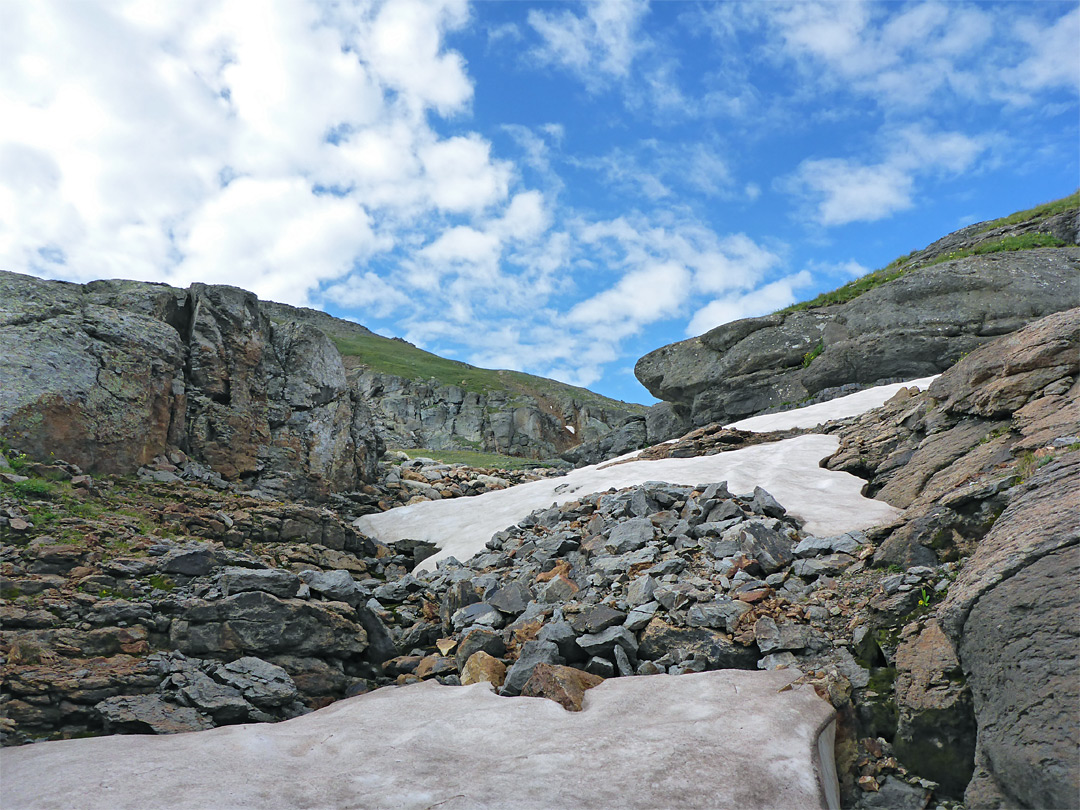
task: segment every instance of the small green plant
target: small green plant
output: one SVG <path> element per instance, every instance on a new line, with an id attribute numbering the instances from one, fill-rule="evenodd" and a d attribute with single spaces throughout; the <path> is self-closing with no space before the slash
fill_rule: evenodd
<path id="1" fill-rule="evenodd" d="M 928 595 L 926 589 L 922 587 L 921 591 L 921 595 L 918 603 L 919 607 L 927 607 L 930 605 L 932 596 Z"/>
<path id="2" fill-rule="evenodd" d="M 983 437 L 980 441 L 981 444 L 986 444 L 1009 433 L 1011 429 L 1011 425 L 1003 425 L 996 428 Z"/>
<path id="3" fill-rule="evenodd" d="M 175 588 L 175 584 L 171 578 L 161 574 L 151 574 L 147 579 L 152 588 L 164 591 L 170 592 Z"/>
<path id="4" fill-rule="evenodd" d="M 1022 211 L 1016 212 L 1008 216 L 987 222 L 981 230 L 985 231 L 1000 227 L 1019 223 L 1038 218 L 1045 218 L 1063 212 L 1080 205 L 1080 191 L 1069 196 Z"/>
<path id="5" fill-rule="evenodd" d="M 51 499 L 57 494 L 56 486 L 50 482 L 38 479 L 29 479 L 12 483 L 4 483 L 3 488 L 19 499 L 32 499 L 36 498 Z"/>
<path id="6" fill-rule="evenodd" d="M 803 368 L 807 368 L 824 350 L 823 339 L 818 341 L 815 347 L 805 354 L 804 355 L 802 364 Z"/>
<path id="7" fill-rule="evenodd" d="M 1021 455 L 1016 467 L 1017 483 L 1021 483 L 1025 481 L 1036 471 L 1056 460 L 1057 456 L 1051 453 L 1037 455 L 1031 451 L 1027 451 Z"/>

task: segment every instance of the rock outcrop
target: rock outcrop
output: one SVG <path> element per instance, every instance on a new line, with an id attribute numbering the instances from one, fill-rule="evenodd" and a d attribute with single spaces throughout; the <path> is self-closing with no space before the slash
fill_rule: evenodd
<path id="1" fill-rule="evenodd" d="M 385 338 L 361 326 L 315 310 L 268 303 L 265 308 L 274 322 L 306 324 L 325 333 L 341 352 L 351 386 L 368 402 L 378 431 L 388 446 L 437 450 L 470 450 L 529 458 L 551 459 L 584 443 L 588 445 L 628 421 L 644 417 L 646 407 L 610 399 L 584 389 L 514 371 L 481 369 L 431 354 L 399 338 Z"/>
<path id="2" fill-rule="evenodd" d="M 735 321 L 694 338 L 659 349 L 639 359 L 635 371 L 640 381 L 657 398 L 682 406 L 692 424 L 727 423 L 785 405 L 802 402 L 825 389 L 922 377 L 943 371 L 967 353 L 1046 314 L 1080 305 L 1080 248 L 1047 248 L 967 257 L 913 270 L 890 282 L 874 288 L 846 303 Z"/>
<path id="3" fill-rule="evenodd" d="M 455 385 L 441 385 L 431 380 L 415 380 L 358 367 L 350 376 L 358 392 L 369 402 L 379 430 L 387 445 L 438 450 L 477 450 L 527 458 L 546 459 L 557 457 L 569 449 L 607 434 L 630 416 L 644 409 L 623 403 L 588 403 L 574 396 L 572 391 L 529 394 L 509 388 L 503 390 L 471 391 Z"/>
<path id="4" fill-rule="evenodd" d="M 1080 399 L 1080 308 L 1053 314 L 972 353 L 942 375 L 923 394 L 899 395 L 880 409 L 835 427 L 842 447 L 826 464 L 868 478 L 867 490 L 905 510 L 895 523 L 869 533 L 878 544 L 874 562 L 914 570 L 958 559 L 965 562 L 928 628 L 910 624 L 894 653 L 899 720 L 896 748 L 907 764 L 945 783 L 949 774 L 973 774 L 964 796 L 968 807 L 1067 807 L 1080 795 L 1080 753 L 1077 670 L 1080 659 L 1080 595 L 1076 587 L 1080 569 Z M 901 614 L 917 608 L 899 592 L 877 606 Z M 918 605 L 928 608 L 937 595 L 923 591 Z"/>
<path id="5" fill-rule="evenodd" d="M 35 458 L 54 454 L 82 467 L 87 472 L 127 473 L 176 448 L 228 480 L 271 493 L 322 498 L 374 479 L 381 447 L 364 400 L 349 388 L 340 355 L 324 334 L 305 324 L 272 324 L 254 295 L 235 288 L 197 284 L 185 291 L 163 285 L 116 281 L 77 285 L 0 272 L 0 379 L 0 436 Z"/>
<path id="6" fill-rule="evenodd" d="M 1080 453 L 1074 452 L 1036 472 L 990 530 L 952 588 L 940 614 L 955 645 L 973 693 L 978 724 L 977 776 L 966 794 L 968 807 L 1068 807 L 1080 794 L 1080 737 L 1076 707 L 1080 706 L 1080 597 L 1077 592 L 1080 568 Z"/>

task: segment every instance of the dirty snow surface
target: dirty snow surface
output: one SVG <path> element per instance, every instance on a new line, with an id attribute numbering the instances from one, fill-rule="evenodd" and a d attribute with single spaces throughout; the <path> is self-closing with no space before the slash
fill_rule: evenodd
<path id="1" fill-rule="evenodd" d="M 798 428 L 811 428 L 831 420 L 855 416 L 882 405 L 902 388 L 914 386 L 924 391 L 937 375 L 900 383 L 873 387 L 825 402 L 783 412 L 752 417 L 732 423 L 726 427 L 760 432 Z"/>
<path id="2" fill-rule="evenodd" d="M 473 497 L 423 502 L 356 519 L 354 524 L 363 532 L 388 544 L 405 538 L 435 542 L 441 549 L 421 565 L 429 570 L 439 560 L 452 555 L 463 562 L 482 550 L 493 534 L 515 524 L 536 509 L 579 499 L 587 494 L 654 481 L 686 485 L 726 481 L 733 494 L 751 493 L 756 485 L 765 488 L 793 515 L 805 522 L 804 531 L 815 536 L 830 536 L 866 527 L 889 520 L 899 511 L 885 503 L 864 498 L 860 493 L 865 481 L 847 473 L 829 471 L 817 465 L 836 450 L 840 441 L 834 436 L 810 435 L 697 458 L 672 458 L 582 467 L 561 478 L 539 480 Z"/>
<path id="3" fill-rule="evenodd" d="M 734 494 L 751 493 L 756 485 L 765 488 L 793 515 L 803 521 L 805 533 L 824 537 L 865 528 L 891 520 L 900 511 L 883 502 L 862 497 L 863 480 L 847 473 L 830 471 L 818 465 L 838 448 L 838 438 L 824 435 L 808 435 L 774 443 L 758 445 L 705 457 L 631 461 L 615 464 L 610 461 L 573 470 L 566 477 L 536 481 L 473 497 L 419 503 L 356 519 L 354 525 L 363 532 L 388 544 L 403 539 L 434 541 L 441 550 L 420 565 L 430 570 L 439 560 L 451 556 L 463 561 L 481 551 L 494 533 L 512 526 L 532 511 L 581 498 L 590 493 L 655 481 L 686 485 L 726 481 Z M 904 386 L 926 387 L 933 376 L 904 383 L 880 386 L 805 408 L 744 420 L 733 426 L 760 431 L 815 426 L 825 421 L 860 414 L 882 404 Z"/>
<path id="4" fill-rule="evenodd" d="M 838 808 L 836 780 L 832 769 L 833 709 L 807 686 L 781 691 L 799 672 L 724 670 L 704 673 L 610 679 L 586 693 L 584 711 L 573 713 L 546 699 L 497 697 L 486 684 L 450 688 L 433 682 L 378 690 L 278 724 L 250 724 L 168 736 L 127 735 L 44 743 L 5 749 L 1 764 L 5 810 L 76 807 L 82 810 L 211 809 L 289 810 L 300 807 L 327 810 L 438 808 L 442 810 L 584 808 L 626 810 L 661 808 Z"/>

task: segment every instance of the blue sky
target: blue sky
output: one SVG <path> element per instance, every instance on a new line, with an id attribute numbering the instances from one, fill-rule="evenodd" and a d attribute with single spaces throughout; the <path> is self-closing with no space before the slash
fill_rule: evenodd
<path id="1" fill-rule="evenodd" d="M 74 281 L 119 277 L 186 285 L 194 281 L 235 284 L 271 300 L 316 307 L 458 360 L 551 376 L 629 401 L 653 401 L 631 374 L 639 355 L 737 318 L 762 314 L 835 287 L 961 226 L 1066 195 L 1080 186 L 1080 4 L 1073 2 L 589 2 L 249 2 L 214 0 L 167 3 L 28 0 L 3 4 L 0 47 L 0 268 Z"/>

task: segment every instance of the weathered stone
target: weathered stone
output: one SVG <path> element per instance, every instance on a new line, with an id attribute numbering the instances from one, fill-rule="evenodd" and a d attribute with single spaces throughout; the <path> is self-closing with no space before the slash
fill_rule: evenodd
<path id="1" fill-rule="evenodd" d="M 519 694 L 537 665 L 542 663 L 553 664 L 564 664 L 565 660 L 558 654 L 558 648 L 553 642 L 539 641 L 527 641 L 522 647 L 519 653 L 518 658 L 507 671 L 501 694 L 515 696 Z"/>
<path id="2" fill-rule="evenodd" d="M 685 628 L 675 627 L 659 618 L 654 618 L 641 634 L 637 657 L 643 660 L 654 660 L 677 650 L 683 658 L 698 657 L 707 662 L 708 669 L 756 669 L 757 654 L 753 649 L 732 643 L 721 633 L 705 628 Z"/>
<path id="3" fill-rule="evenodd" d="M 922 776 L 938 782 L 944 795 L 962 797 L 973 771 L 976 734 L 975 719 L 971 696 L 952 645 L 935 621 L 931 621 L 921 632 L 901 641 L 895 656 L 896 671 L 895 695 L 899 718 L 895 742 L 895 753 L 906 766 Z"/>
<path id="4" fill-rule="evenodd" d="M 170 552 L 164 556 L 159 564 L 159 568 L 163 573 L 190 576 L 202 576 L 208 574 L 219 562 L 217 551 L 211 544 L 193 544 Z"/>
<path id="5" fill-rule="evenodd" d="M 754 513 L 764 515 L 775 518 L 783 518 L 786 514 L 786 509 L 768 492 L 759 486 L 755 486 L 750 506 Z"/>
<path id="6" fill-rule="evenodd" d="M 656 580 L 650 575 L 643 575 L 633 579 L 627 589 L 626 599 L 628 604 L 632 607 L 636 607 L 651 601 L 657 586 Z"/>
<path id="7" fill-rule="evenodd" d="M 225 567 L 219 575 L 219 586 L 225 596 L 246 591 L 263 591 L 282 598 L 288 598 L 296 595 L 300 584 L 300 578 L 291 572 L 279 569 L 254 569 L 234 567 Z"/>
<path id="8" fill-rule="evenodd" d="M 533 670 L 532 674 L 521 690 L 522 697 L 542 697 L 555 701 L 569 711 L 582 711 L 585 691 L 603 682 L 604 678 L 570 667 L 540 663 Z"/>
<path id="9" fill-rule="evenodd" d="M 777 624 L 772 618 L 766 616 L 758 619 L 754 626 L 754 636 L 757 644 L 762 653 L 768 653 L 787 650 L 800 650 L 805 648 L 809 640 L 809 626 L 792 623 Z"/>
<path id="10" fill-rule="evenodd" d="M 822 538 L 809 536 L 800 541 L 792 550 L 795 557 L 804 558 L 828 555 L 832 553 L 843 553 L 851 555 L 856 553 L 860 544 L 866 541 L 864 536 L 861 540 L 854 532 L 830 537 Z"/>
<path id="11" fill-rule="evenodd" d="M 588 673 L 604 679 L 614 677 L 616 673 L 615 665 L 609 660 L 605 658 L 597 656 L 593 656 L 586 662 L 585 671 Z"/>
<path id="12" fill-rule="evenodd" d="M 463 607 L 452 615 L 452 624 L 454 628 L 459 630 L 466 627 L 479 626 L 498 628 L 504 624 L 505 620 L 502 614 L 489 604 L 481 602 Z"/>
<path id="13" fill-rule="evenodd" d="M 539 587 L 537 596 L 539 601 L 549 604 L 563 602 L 572 598 L 579 590 L 579 586 L 565 575 L 561 574 L 554 577 Z"/>
<path id="14" fill-rule="evenodd" d="M 562 657 L 568 661 L 575 661 L 583 658 L 581 649 L 576 644 L 577 634 L 571 624 L 565 621 L 557 621 L 544 624 L 537 636 L 538 641 L 549 641 L 556 644 Z"/>
<path id="15" fill-rule="evenodd" d="M 351 604 L 359 603 L 361 596 L 360 589 L 349 571 L 339 569 L 328 571 L 302 571 L 300 577 L 311 589 L 315 593 L 331 600 L 345 602 Z"/>
<path id="16" fill-rule="evenodd" d="M 626 614 L 607 605 L 588 606 L 580 612 L 571 616 L 568 622 L 578 634 L 588 634 L 597 633 L 624 622 Z"/>
<path id="17" fill-rule="evenodd" d="M 863 793 L 857 807 L 869 810 L 923 810 L 927 807 L 931 793 L 928 789 L 914 785 L 910 785 L 894 777 L 886 776 L 879 782 L 877 791 Z"/>
<path id="18" fill-rule="evenodd" d="M 239 690 L 245 699 L 253 704 L 262 708 L 271 708 L 286 705 L 296 699 L 298 695 L 297 687 L 285 669 L 258 658 L 247 656 L 223 665 L 217 669 L 216 674 L 219 679 Z"/>
<path id="19" fill-rule="evenodd" d="M 458 644 L 455 657 L 458 668 L 462 670 L 472 655 L 482 651 L 496 658 L 502 658 L 506 653 L 505 644 L 500 636 L 492 630 L 483 628 L 474 628 L 465 633 Z"/>
<path id="20" fill-rule="evenodd" d="M 367 645 L 367 637 L 363 628 L 321 604 L 296 600 L 282 600 L 263 592 L 254 591 L 242 593 L 212 602 L 196 601 L 171 623 L 170 644 L 175 648 L 192 655 L 217 654 L 239 652 L 262 656 L 269 654 L 352 656 L 363 653 Z"/>
<path id="21" fill-rule="evenodd" d="M 461 671 L 461 684 L 466 685 L 482 682 L 491 683 L 497 690 L 504 683 L 506 672 L 506 665 L 498 659 L 481 650 L 474 653 L 469 657 Z"/>
<path id="22" fill-rule="evenodd" d="M 750 559 L 756 560 L 761 569 L 767 574 L 775 572 L 789 565 L 794 558 L 792 552 L 793 543 L 789 538 L 758 520 L 749 520 L 740 523 L 724 532 L 723 540 L 737 542 L 740 551 Z"/>
<path id="23" fill-rule="evenodd" d="M 619 523 L 612 529 L 605 546 L 609 553 L 619 555 L 639 550 L 652 540 L 655 534 L 655 529 L 651 521 L 645 518 L 633 518 Z"/>
<path id="24" fill-rule="evenodd" d="M 637 640 L 633 633 L 621 626 L 612 626 L 598 633 L 581 635 L 577 640 L 577 644 L 588 655 L 610 657 L 615 646 L 621 647 L 625 652 L 636 653 L 638 646 Z"/>
<path id="25" fill-rule="evenodd" d="M 533 598 L 533 594 L 528 587 L 521 583 L 511 583 L 498 589 L 484 600 L 500 611 L 512 616 L 516 616 L 522 613 Z"/>
<path id="26" fill-rule="evenodd" d="M 644 628 L 651 620 L 660 606 L 658 602 L 652 601 L 635 607 L 628 615 L 624 625 L 627 629 L 635 632 Z"/>
<path id="27" fill-rule="evenodd" d="M 172 734 L 209 729 L 213 726 L 212 722 L 193 708 L 180 706 L 164 701 L 159 695 L 141 695 L 137 696 L 119 696 L 108 698 L 96 704 L 95 708 L 109 731 L 133 733 Z"/>
<path id="28" fill-rule="evenodd" d="M 687 613 L 687 624 L 692 627 L 700 627 L 723 628 L 729 633 L 734 632 L 737 621 L 746 612 L 750 610 L 750 606 L 743 601 L 724 598 L 692 606 Z"/>
<path id="29" fill-rule="evenodd" d="M 239 722 L 247 718 L 252 707 L 243 697 L 239 690 L 229 685 L 219 683 L 203 672 L 194 668 L 189 668 L 181 675 L 172 675 L 176 682 L 180 701 L 197 709 L 202 713 L 213 717 L 217 724 L 226 724 Z"/>
<path id="30" fill-rule="evenodd" d="M 441 675 L 457 674 L 456 664 L 453 659 L 437 655 L 430 655 L 422 658 L 418 663 L 413 674 L 422 679 L 427 679 Z"/>

